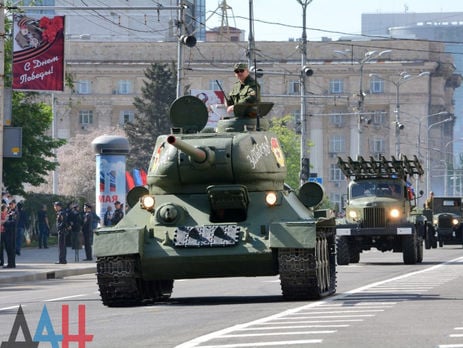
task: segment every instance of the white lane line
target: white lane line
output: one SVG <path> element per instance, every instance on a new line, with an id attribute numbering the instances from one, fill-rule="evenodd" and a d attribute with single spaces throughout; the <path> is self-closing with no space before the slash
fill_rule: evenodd
<path id="1" fill-rule="evenodd" d="M 50 299 L 44 300 L 44 302 L 49 302 L 60 301 L 69 299 L 83 297 L 87 295 L 85 294 L 80 294 L 76 295 L 68 296 L 63 297 Z"/>
<path id="2" fill-rule="evenodd" d="M 305 328 L 335 328 L 348 327 L 351 325 L 345 324 L 338 324 L 326 325 L 322 325 L 316 324 L 318 325 L 301 325 L 281 326 L 274 326 L 246 328 L 241 329 L 236 331 L 252 331 L 257 330 L 255 331 L 262 330 L 267 330 L 284 329 Z"/>
<path id="3" fill-rule="evenodd" d="M 395 281 L 400 281 L 416 275 L 420 275 L 440 268 L 455 262 L 462 261 L 463 257 L 459 257 L 452 260 L 420 270 L 369 284 L 346 292 L 318 302 L 311 303 L 301 307 L 291 309 L 280 313 L 243 324 L 236 325 L 214 332 L 201 336 L 189 341 L 176 346 L 176 348 L 190 348 L 197 347 L 201 344 L 214 339 L 219 339 L 223 336 L 228 334 L 234 331 L 275 320 L 280 320 L 285 317 L 307 309 L 317 307 L 328 303 L 331 304 L 335 301 L 353 301 L 363 298 L 369 301 L 370 303 L 374 301 L 374 296 L 362 296 L 354 298 L 357 294 L 370 289 L 376 286 L 380 286 Z M 269 342 L 261 342 L 257 343 L 247 343 L 242 345 L 199 346 L 202 348 L 206 348 L 219 347 L 223 348 L 236 347 L 256 347 L 269 345 Z M 401 299 L 396 296 L 389 296 L 375 297 L 385 302 L 389 298 L 396 301 L 401 300 L 405 300 L 419 296 L 407 296 L 401 295 Z M 316 319 L 326 319 L 331 317 L 321 317 Z M 280 342 L 279 345 L 285 345 Z M 276 345 L 271 343 L 271 345 Z"/>
<path id="4" fill-rule="evenodd" d="M 321 330 L 317 331 L 300 331 L 286 332 L 282 332 L 274 333 L 276 332 L 268 333 L 264 333 L 242 334 L 233 334 L 223 335 L 219 337 L 221 338 L 226 338 L 247 337 L 256 337 L 271 336 L 275 336 L 296 335 L 302 335 L 323 334 L 327 334 L 336 332 L 338 330 Z"/>
<path id="5" fill-rule="evenodd" d="M 18 309 L 19 307 L 19 305 L 15 305 L 15 306 L 0 308 L 0 311 L 5 311 L 13 309 Z M 24 305 L 21 306 L 24 307 Z"/>
<path id="6" fill-rule="evenodd" d="M 255 347 L 260 347 L 275 346 L 280 347 L 292 345 L 311 344 L 315 344 L 323 342 L 321 339 L 311 339 L 309 340 L 303 340 L 283 341 L 265 342 L 251 343 L 233 344 L 217 345 L 213 345 L 201 346 L 201 348 L 234 348 Z"/>

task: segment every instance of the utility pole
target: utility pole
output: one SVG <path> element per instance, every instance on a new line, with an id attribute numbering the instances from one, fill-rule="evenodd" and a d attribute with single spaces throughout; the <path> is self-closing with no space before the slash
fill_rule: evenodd
<path id="1" fill-rule="evenodd" d="M 303 12 L 303 24 L 302 39 L 300 47 L 301 53 L 300 89 L 301 105 L 300 111 L 301 123 L 301 150 L 300 159 L 301 159 L 300 166 L 300 183 L 302 184 L 308 180 L 309 168 L 309 159 L 307 145 L 308 138 L 307 137 L 307 121 L 306 98 L 306 91 L 305 84 L 306 76 L 310 76 L 312 74 L 312 70 L 306 67 L 307 57 L 307 45 L 306 22 L 306 13 L 307 7 L 313 0 L 296 0 L 301 4 Z"/>
<path id="2" fill-rule="evenodd" d="M 3 145 L 4 131 L 3 127 L 4 123 L 4 78 L 5 68 L 4 64 L 5 58 L 5 52 L 4 48 L 5 44 L 5 13 L 4 0 L 0 0 L 0 50 L 1 54 L 0 61 L 0 178 L 2 189 L 3 191 Z"/>

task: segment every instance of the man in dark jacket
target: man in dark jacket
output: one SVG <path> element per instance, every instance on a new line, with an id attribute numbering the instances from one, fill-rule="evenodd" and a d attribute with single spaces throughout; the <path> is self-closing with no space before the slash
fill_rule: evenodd
<path id="1" fill-rule="evenodd" d="M 113 204 L 115 204 L 115 210 L 113 216 L 111 220 L 111 224 L 114 226 L 122 219 L 124 215 L 123 212 L 123 205 L 118 201 L 117 201 Z"/>
<path id="2" fill-rule="evenodd" d="M 56 212 L 56 226 L 58 234 L 59 258 L 56 264 L 67 264 L 66 255 L 66 243 L 67 223 L 67 219 L 66 215 L 64 211 L 62 202 L 58 201 L 54 203 L 54 208 Z"/>
<path id="3" fill-rule="evenodd" d="M 82 229 L 84 240 L 84 245 L 86 257 L 85 261 L 92 261 L 92 252 L 93 230 L 93 217 L 92 206 L 88 203 L 84 203 L 84 216 L 83 220 Z"/>

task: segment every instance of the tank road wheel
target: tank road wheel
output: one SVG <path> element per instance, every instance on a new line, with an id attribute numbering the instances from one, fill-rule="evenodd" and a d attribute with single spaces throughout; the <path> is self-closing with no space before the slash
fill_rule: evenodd
<path id="1" fill-rule="evenodd" d="M 142 292 L 140 290 L 139 259 L 134 255 L 126 255 L 122 256 L 117 256 L 99 257 L 97 260 L 97 281 L 99 288 L 101 297 L 104 305 L 111 307 L 132 306 L 141 304 L 143 299 Z"/>
<path id="2" fill-rule="evenodd" d="M 315 249 L 279 249 L 278 254 L 280 278 L 283 297 L 287 300 L 300 300 L 317 299 L 334 293 L 336 285 L 336 276 L 334 252 L 334 238 L 329 238 L 333 241 L 331 244 L 325 237 L 317 238 Z"/>
<path id="3" fill-rule="evenodd" d="M 143 288 L 144 296 L 144 301 L 143 299 L 144 304 L 147 304 L 159 301 L 165 301 L 169 299 L 172 293 L 174 280 L 141 280 Z"/>
<path id="4" fill-rule="evenodd" d="M 416 264 L 418 255 L 417 254 L 417 247 L 416 236 L 417 235 L 413 234 L 409 236 L 403 236 L 402 238 L 402 242 L 403 260 L 405 264 Z"/>
<path id="5" fill-rule="evenodd" d="M 340 265 L 348 265 L 350 261 L 350 256 L 348 239 L 345 237 L 341 236 L 336 239 L 337 249 L 337 264 Z"/>

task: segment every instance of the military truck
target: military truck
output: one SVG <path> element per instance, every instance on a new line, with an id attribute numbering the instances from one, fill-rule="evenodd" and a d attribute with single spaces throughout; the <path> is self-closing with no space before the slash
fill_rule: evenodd
<path id="1" fill-rule="evenodd" d="M 432 228 L 435 233 L 436 242 L 442 247 L 446 244 L 463 244 L 462 224 L 463 220 L 462 216 L 463 212 L 462 207 L 462 197 L 442 197 L 434 196 L 432 200 L 432 209 L 423 210 L 423 214 L 427 216 L 428 220 L 432 222 Z"/>
<path id="2" fill-rule="evenodd" d="M 336 232 L 337 238 L 337 265 L 347 265 L 351 263 L 359 263 L 361 252 L 375 248 L 383 252 L 390 251 L 403 253 L 403 263 L 412 264 L 423 262 L 423 241 L 426 237 L 427 221 L 425 216 L 416 212 L 416 197 L 410 183 L 413 178 L 418 178 L 424 174 L 423 168 L 415 155 L 412 160 L 403 155 L 401 159 L 396 159 L 393 155 L 390 160 L 382 156 L 378 159 L 371 157 L 367 161 L 360 155 L 356 161 L 349 157 L 346 161 L 338 156 L 338 166 L 349 181 L 345 209 L 345 217 L 337 220 Z M 422 191 L 418 194 L 423 195 Z"/>
<path id="3" fill-rule="evenodd" d="M 116 226 L 98 229 L 94 237 L 94 253 L 97 259 L 97 280 L 103 304 L 110 306 L 123 306 L 138 305 L 168 300 L 173 292 L 174 279 L 221 277 L 247 277 L 279 275 L 283 297 L 288 300 L 316 299 L 333 294 L 336 289 L 335 220 L 327 214 L 314 214 L 314 209 L 323 199 L 324 192 L 320 184 L 308 183 L 295 190 L 285 184 L 286 164 L 283 152 L 276 135 L 268 131 L 269 123 L 264 117 L 274 104 L 270 103 L 235 105 L 235 115 L 220 120 L 215 130 L 204 130 L 208 117 L 207 108 L 201 100 L 192 96 L 182 96 L 170 106 L 171 133 L 157 137 L 147 175 L 148 187 L 137 187 L 128 192 L 127 201 L 132 208 Z"/>

